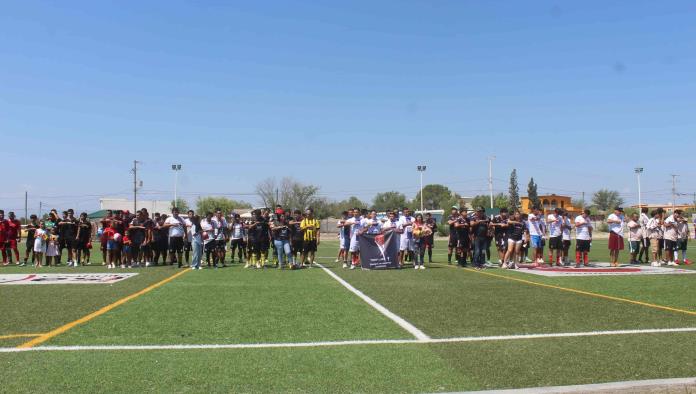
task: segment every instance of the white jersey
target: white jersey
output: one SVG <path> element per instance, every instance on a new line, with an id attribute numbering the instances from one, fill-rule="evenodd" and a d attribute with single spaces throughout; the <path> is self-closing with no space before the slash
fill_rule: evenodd
<path id="1" fill-rule="evenodd" d="M 547 216 L 547 220 L 549 232 L 550 237 L 557 237 L 562 235 L 561 226 L 563 222 L 563 218 L 554 214 L 550 214 Z"/>
<path id="2" fill-rule="evenodd" d="M 648 238 L 649 234 L 649 232 L 647 228 L 647 225 L 650 219 L 645 213 L 641 213 L 638 222 L 639 223 L 641 227 L 642 237 L 644 238 Z"/>
<path id="3" fill-rule="evenodd" d="M 357 239 L 357 235 L 360 230 L 366 226 L 366 221 L 364 220 L 366 219 L 353 217 L 348 219 L 345 223 L 351 225 L 350 230 L 350 236 L 353 241 Z"/>
<path id="4" fill-rule="evenodd" d="M 225 236 L 224 231 L 228 226 L 228 225 L 225 218 L 222 218 L 218 219 L 217 217 L 213 217 L 211 221 L 216 224 L 215 225 L 215 231 L 214 235 L 216 240 L 225 240 Z"/>
<path id="5" fill-rule="evenodd" d="M 414 217 L 410 216 L 401 216 L 399 219 L 397 228 L 403 230 L 401 237 L 402 240 L 407 239 L 413 239 L 413 227 L 412 225 L 415 221 Z"/>
<path id="6" fill-rule="evenodd" d="M 192 227 L 193 225 L 190 219 L 188 217 L 184 219 L 184 222 L 186 226 L 186 239 L 189 244 L 192 240 L 192 233 L 193 229 Z"/>
<path id="7" fill-rule="evenodd" d="M 576 240 L 591 240 L 591 230 L 592 226 L 591 222 L 588 218 L 584 218 L 581 214 L 575 218 L 576 234 Z"/>
<path id="8" fill-rule="evenodd" d="M 203 232 L 203 240 L 204 244 L 208 244 L 210 242 L 215 240 L 215 232 L 217 223 L 211 220 L 210 222 L 206 219 L 201 220 L 201 229 Z"/>
<path id="9" fill-rule="evenodd" d="M 567 218 L 561 218 L 561 224 L 562 222 L 564 224 L 564 228 L 562 230 L 562 240 L 566 241 L 570 241 L 571 239 L 571 223 L 570 219 L 566 217 Z"/>
<path id="10" fill-rule="evenodd" d="M 617 215 L 612 213 L 608 216 L 607 220 L 618 221 L 616 222 L 608 223 L 609 232 L 610 231 L 622 237 L 623 237 L 624 225 L 624 216 L 622 215 Z"/>
<path id="11" fill-rule="evenodd" d="M 542 235 L 542 231 L 540 226 L 539 221 L 537 216 L 533 214 L 529 214 L 528 217 L 527 224 L 528 222 L 528 227 L 529 235 L 532 236 L 540 236 Z"/>
<path id="12" fill-rule="evenodd" d="M 636 221 L 633 220 L 629 221 L 627 225 L 629 232 L 629 241 L 640 241 L 642 238 L 642 231 L 641 224 Z"/>
<path id="13" fill-rule="evenodd" d="M 382 226 L 385 230 L 389 229 L 394 230 L 398 229 L 399 222 L 398 219 L 393 221 L 392 221 L 388 219 L 388 220 L 385 221 Z"/>
<path id="14" fill-rule="evenodd" d="M 676 220 L 672 214 L 663 222 L 665 223 L 664 230 L 664 234 L 663 236 L 665 240 L 677 241 L 678 237 L 677 224 Z M 671 226 L 666 226 L 669 224 Z"/>
<path id="15" fill-rule="evenodd" d="M 185 225 L 184 221 L 181 217 L 175 218 L 174 216 L 170 216 L 165 220 L 165 224 L 173 225 L 168 229 L 168 237 L 185 237 Z"/>

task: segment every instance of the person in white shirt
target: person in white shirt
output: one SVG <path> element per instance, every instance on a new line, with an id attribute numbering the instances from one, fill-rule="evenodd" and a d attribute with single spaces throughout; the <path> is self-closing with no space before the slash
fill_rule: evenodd
<path id="1" fill-rule="evenodd" d="M 638 222 L 641 227 L 641 235 L 642 237 L 640 245 L 640 249 L 639 254 L 637 260 L 642 263 L 647 264 L 649 259 L 649 254 L 650 240 L 648 236 L 647 224 L 650 219 L 648 215 L 648 207 L 642 207 Z"/>
<path id="2" fill-rule="evenodd" d="M 640 249 L 642 241 L 642 227 L 639 221 L 639 216 L 637 213 L 633 213 L 630 218 L 627 224 L 629 235 L 629 249 L 631 257 L 630 264 L 638 264 L 640 263 L 637 258 L 638 253 Z"/>
<path id="3" fill-rule="evenodd" d="M 589 264 L 589 254 L 591 246 L 592 235 L 593 227 L 590 218 L 590 209 L 585 209 L 582 215 L 575 217 L 576 238 L 576 268 L 580 268 L 583 264 L 587 267 Z"/>
<path id="4" fill-rule="evenodd" d="M 529 214 L 527 219 L 528 225 L 528 232 L 530 236 L 530 245 L 534 252 L 533 256 L 534 266 L 538 266 L 543 263 L 543 250 L 542 239 L 543 233 L 542 226 L 540 223 L 543 217 L 539 207 L 534 207 L 533 212 Z"/>
<path id="5" fill-rule="evenodd" d="M 169 254 L 171 263 L 177 262 L 178 268 L 182 267 L 184 239 L 186 226 L 183 218 L 179 214 L 179 209 L 175 206 L 172 210 L 172 215 L 165 220 L 163 227 L 168 228 L 169 244 Z"/>
<path id="6" fill-rule="evenodd" d="M 245 247 L 244 239 L 245 231 L 244 225 L 239 214 L 232 214 L 232 221 L 229 225 L 230 241 L 231 261 L 234 262 L 235 251 L 237 251 L 238 257 L 240 263 L 244 263 L 246 259 L 245 252 L 246 248 Z"/>
<path id="7" fill-rule="evenodd" d="M 225 267 L 226 247 L 227 239 L 228 235 L 227 234 L 228 224 L 220 208 L 216 208 L 215 215 L 212 220 L 215 224 L 214 226 L 216 231 L 215 234 L 215 255 L 216 259 L 215 263 L 215 267 L 217 267 L 218 263 Z"/>
<path id="8" fill-rule="evenodd" d="M 652 259 L 651 266 L 658 267 L 663 263 L 661 261 L 663 233 L 663 212 L 660 208 L 651 212 L 652 217 L 648 222 L 646 226 L 651 245 Z"/>
<path id="9" fill-rule="evenodd" d="M 355 269 L 360 263 L 360 249 L 358 235 L 362 233 L 362 231 L 366 225 L 366 220 L 360 216 L 360 209 L 354 208 L 352 211 L 353 216 L 344 222 L 343 226 L 350 228 L 350 240 L 349 251 L 351 254 L 351 264 L 350 269 Z"/>
<path id="10" fill-rule="evenodd" d="M 572 225 L 567 211 L 563 211 L 561 215 L 562 215 L 561 229 L 562 233 L 562 261 L 564 265 L 569 265 L 569 250 L 571 243 L 571 235 Z"/>
<path id="11" fill-rule="evenodd" d="M 415 222 L 415 218 L 410 215 L 410 209 L 404 207 L 403 214 L 404 215 L 399 218 L 398 227 L 401 231 L 400 243 L 399 262 L 400 266 L 403 266 L 406 255 L 412 255 L 415 250 L 415 241 L 413 235 L 413 223 Z"/>
<path id="12" fill-rule="evenodd" d="M 620 251 L 624 249 L 624 241 L 623 237 L 624 225 L 624 219 L 623 208 L 619 207 L 616 207 L 613 213 L 608 216 L 607 221 L 609 229 L 609 240 L 608 245 L 610 252 L 611 265 L 618 268 L 618 258 Z"/>
<path id="13" fill-rule="evenodd" d="M 549 264 L 553 265 L 555 261 L 556 266 L 561 266 L 563 245 L 562 244 L 562 229 L 563 223 L 562 210 L 559 208 L 555 208 L 553 213 L 548 215 L 546 221 L 548 225 L 549 235 Z M 556 252 L 556 258 L 554 261 L 554 249 Z"/>
<path id="14" fill-rule="evenodd" d="M 677 264 L 680 264 L 679 257 L 676 252 L 681 252 L 681 261 L 683 264 L 690 265 L 691 263 L 687 258 L 686 252 L 687 252 L 688 241 L 690 233 L 688 222 L 683 216 L 683 214 L 680 214 L 680 219 L 677 224 L 678 237 L 676 250 L 675 251 L 675 259 Z"/>
<path id="15" fill-rule="evenodd" d="M 681 218 L 681 210 L 675 210 L 672 215 L 668 216 L 663 225 L 664 229 L 663 240 L 664 238 L 663 256 L 666 256 L 668 266 L 677 266 L 674 255 L 678 238 L 678 230 L 677 226 L 678 222 Z"/>
<path id="16" fill-rule="evenodd" d="M 193 210 L 187 210 L 187 216 L 184 220 L 186 227 L 186 236 L 184 240 L 184 260 L 189 264 L 189 259 L 192 248 L 192 219 L 195 214 Z"/>
<path id="17" fill-rule="evenodd" d="M 213 216 L 213 212 L 206 212 L 206 217 L 200 222 L 202 233 L 203 247 L 204 249 L 207 266 L 211 268 L 211 260 L 210 258 L 212 253 L 214 262 L 215 262 L 216 232 L 216 223 L 212 220 Z"/>
<path id="18" fill-rule="evenodd" d="M 341 219 L 339 219 L 337 223 L 339 244 L 339 248 L 338 255 L 335 262 L 338 263 L 342 261 L 344 268 L 347 268 L 348 256 L 348 250 L 350 246 L 350 239 L 349 228 L 344 225 L 346 220 L 348 220 L 349 215 L 348 211 L 343 211 Z"/>

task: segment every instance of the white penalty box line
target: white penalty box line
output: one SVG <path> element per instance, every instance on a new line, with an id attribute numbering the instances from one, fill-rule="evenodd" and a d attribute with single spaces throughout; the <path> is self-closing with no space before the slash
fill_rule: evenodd
<path id="1" fill-rule="evenodd" d="M 305 348 L 350 346 L 383 345 L 438 344 L 495 341 L 525 340 L 536 339 L 625 335 L 653 334 L 672 333 L 681 333 L 696 332 L 696 327 L 689 327 L 685 328 L 644 329 L 556 333 L 524 334 L 519 335 L 459 337 L 445 338 L 410 339 L 362 340 L 330 341 L 287 343 L 252 343 L 230 344 L 184 344 L 162 345 L 120 345 L 66 346 L 40 346 L 29 348 L 0 348 L 0 353 L 38 352 L 55 351 L 86 351 L 115 350 L 119 351 L 136 350 L 190 350 L 213 349 L 258 349 L 281 348 Z"/>

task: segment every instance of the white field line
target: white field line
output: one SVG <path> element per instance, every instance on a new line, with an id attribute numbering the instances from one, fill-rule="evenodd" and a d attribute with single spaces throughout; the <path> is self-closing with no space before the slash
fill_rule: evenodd
<path id="1" fill-rule="evenodd" d="M 417 340 L 427 340 L 431 338 L 419 329 L 401 317 L 395 314 L 359 290 L 354 287 L 336 274 L 322 265 L 318 263 L 317 264 L 320 268 L 346 288 L 385 316 L 393 321 L 405 330 L 412 334 Z"/>
<path id="2" fill-rule="evenodd" d="M 456 343 L 513 340 L 521 340 L 555 338 L 625 335 L 696 332 L 696 327 L 688 327 L 686 328 L 647 329 L 560 333 L 528 334 L 501 336 L 486 336 L 439 338 L 417 339 L 369 340 L 328 341 L 318 342 L 278 343 L 215 344 L 141 345 L 105 345 L 83 346 L 40 346 L 29 348 L 0 348 L 0 353 L 8 353 L 42 351 L 79 351 L 102 350 L 177 350 L 200 349 L 247 349 L 270 348 L 298 348 L 331 347 L 363 345 L 421 344 Z"/>

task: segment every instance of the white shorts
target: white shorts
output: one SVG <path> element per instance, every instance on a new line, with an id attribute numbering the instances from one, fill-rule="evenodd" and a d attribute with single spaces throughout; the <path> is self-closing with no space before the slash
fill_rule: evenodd
<path id="1" fill-rule="evenodd" d="M 353 252 L 359 252 L 360 250 L 359 242 L 358 241 L 356 238 L 351 238 L 349 247 L 349 251 L 352 253 Z"/>
<path id="2" fill-rule="evenodd" d="M 45 253 L 45 245 L 42 239 L 37 238 L 34 241 L 33 251 L 36 253 Z"/>
<path id="3" fill-rule="evenodd" d="M 521 245 L 523 242 L 523 240 L 519 240 L 517 241 L 512 239 L 508 239 L 508 245 Z"/>
<path id="4" fill-rule="evenodd" d="M 410 239 L 406 237 L 402 237 L 400 243 L 400 251 L 406 251 L 404 250 L 413 251 L 415 250 L 415 244 L 414 239 Z"/>

